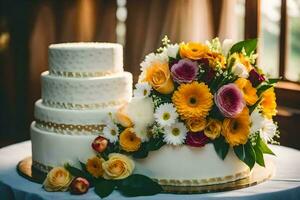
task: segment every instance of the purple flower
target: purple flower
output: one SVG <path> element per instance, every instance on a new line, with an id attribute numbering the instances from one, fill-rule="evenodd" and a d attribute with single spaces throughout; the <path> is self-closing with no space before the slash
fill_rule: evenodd
<path id="1" fill-rule="evenodd" d="M 249 73 L 249 79 L 252 84 L 253 87 L 256 87 L 265 80 L 264 76 L 260 74 L 254 69 L 252 69 Z"/>
<path id="2" fill-rule="evenodd" d="M 209 141 L 209 138 L 206 136 L 205 136 L 203 132 L 191 133 L 190 131 L 187 135 L 186 140 L 186 144 L 190 146 L 197 147 L 202 147 L 206 145 Z"/>
<path id="3" fill-rule="evenodd" d="M 214 97 L 215 102 L 221 113 L 226 117 L 233 118 L 237 116 L 243 109 L 245 105 L 244 98 L 243 100 L 243 95 L 240 90 L 235 84 L 231 83 L 221 87 L 217 92 Z"/>
<path id="4" fill-rule="evenodd" d="M 173 77 L 174 81 L 175 81 L 180 84 L 181 83 L 189 83 L 193 81 L 196 77 L 198 73 L 198 66 L 197 62 L 194 62 L 188 59 L 182 59 L 177 63 L 173 65 L 171 69 L 171 73 Z"/>

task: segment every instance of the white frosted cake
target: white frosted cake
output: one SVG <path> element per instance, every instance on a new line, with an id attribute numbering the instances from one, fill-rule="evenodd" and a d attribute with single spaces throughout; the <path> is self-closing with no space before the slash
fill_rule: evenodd
<path id="1" fill-rule="evenodd" d="M 274 154 L 267 144 L 274 141 L 274 136 L 279 137 L 277 127 L 272 118 L 276 113 L 276 99 L 274 91 L 275 79 L 267 79 L 255 64 L 254 47 L 257 41 L 253 40 L 242 41 L 234 45 L 226 53 L 217 38 L 205 44 L 192 42 L 188 43 L 170 44 L 168 38 L 164 38 L 162 47 L 154 53 L 150 53 L 141 64 L 141 73 L 132 93 L 132 74 L 123 70 L 123 54 L 121 45 L 108 43 L 70 43 L 49 45 L 49 71 L 41 73 L 42 91 L 42 99 L 35 103 L 35 120 L 31 125 L 32 154 L 33 168 L 42 173 L 41 177 L 47 173 L 43 186 L 48 191 L 69 191 L 82 194 L 88 191 L 90 183 L 94 183 L 96 193 L 101 197 L 108 196 L 116 187 L 123 194 L 130 196 L 151 195 L 163 192 L 204 192 L 219 191 L 238 188 L 236 184 L 242 187 L 256 184 L 269 178 L 273 172 L 268 172 L 267 164 L 264 160 L 264 154 Z M 266 167 L 259 180 L 253 180 L 259 166 Z M 56 187 L 53 176 L 57 176 L 65 185 Z"/>
<path id="2" fill-rule="evenodd" d="M 132 94 L 132 74 L 123 71 L 123 55 L 122 46 L 118 44 L 104 43 L 66 43 L 64 44 L 54 44 L 49 46 L 49 71 L 42 73 L 41 77 L 42 91 L 42 99 L 35 102 L 35 121 L 31 125 L 32 154 L 34 167 L 44 172 L 49 171 L 50 168 L 63 165 L 67 162 L 73 163 L 77 163 L 79 159 L 85 160 L 95 154 L 91 147 L 91 143 L 94 139 L 101 131 L 103 127 L 103 121 L 109 112 L 113 113 L 121 106 L 130 101 Z"/>

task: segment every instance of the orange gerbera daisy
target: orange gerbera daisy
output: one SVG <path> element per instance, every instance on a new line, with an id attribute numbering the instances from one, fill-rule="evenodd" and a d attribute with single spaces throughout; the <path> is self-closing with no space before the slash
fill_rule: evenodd
<path id="1" fill-rule="evenodd" d="M 272 87 L 265 91 L 262 95 L 262 100 L 261 104 L 262 108 L 262 112 L 267 118 L 271 119 L 273 115 L 274 116 L 275 116 L 277 112 L 276 108 L 277 106 L 276 102 L 276 98 L 274 90 L 274 88 Z"/>
<path id="2" fill-rule="evenodd" d="M 222 133 L 221 133 L 225 138 L 227 142 L 231 146 L 236 146 L 241 144 L 245 144 L 247 142 L 250 131 L 250 120 L 249 111 L 247 107 L 245 107 L 243 111 L 235 118 L 228 118 L 224 119 L 222 127 Z"/>
<path id="3" fill-rule="evenodd" d="M 178 112 L 182 119 L 197 118 L 205 118 L 208 114 L 213 104 L 213 96 L 210 92 L 208 86 L 203 83 L 193 82 L 189 84 L 181 84 L 178 88 L 178 90 L 174 92 L 172 99 L 173 102 L 176 107 L 177 111 Z"/>
<path id="4" fill-rule="evenodd" d="M 242 92 L 243 94 L 243 96 L 248 106 L 249 105 L 253 105 L 257 102 L 258 98 L 257 93 L 256 95 L 257 90 L 253 87 L 250 81 L 244 78 L 239 78 L 239 79 L 235 81 L 235 83 Z"/>
<path id="5" fill-rule="evenodd" d="M 136 135 L 133 128 L 126 128 L 120 135 L 119 140 L 120 138 L 120 145 L 122 149 L 128 152 L 132 152 L 137 151 L 140 147 L 141 143 L 141 139 L 138 137 Z"/>
<path id="6" fill-rule="evenodd" d="M 88 160 L 86 164 L 86 169 L 90 174 L 96 178 L 104 176 L 103 175 L 104 171 L 102 167 L 102 164 L 104 161 L 105 160 L 96 156 L 94 157 L 93 157 L 89 159 Z"/>

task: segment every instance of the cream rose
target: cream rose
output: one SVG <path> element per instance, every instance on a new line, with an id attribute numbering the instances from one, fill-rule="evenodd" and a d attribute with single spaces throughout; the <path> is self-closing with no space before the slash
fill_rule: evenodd
<path id="1" fill-rule="evenodd" d="M 45 190 L 50 192 L 59 191 L 67 191 L 69 186 L 71 183 L 73 178 L 71 175 L 65 168 L 61 167 L 55 167 L 48 173 L 46 178 L 43 184 L 43 186 Z"/>
<path id="2" fill-rule="evenodd" d="M 213 119 L 209 119 L 209 120 L 205 129 L 204 130 L 204 134 L 209 138 L 213 140 L 219 137 L 221 132 L 222 126 L 222 122 L 221 122 L 218 120 Z"/>
<path id="3" fill-rule="evenodd" d="M 128 157 L 124 155 L 117 153 L 112 153 L 110 154 L 109 155 L 109 159 L 102 164 L 103 170 L 104 168 L 104 173 L 103 177 L 106 179 L 115 179 L 115 180 L 119 179 L 123 179 L 127 177 L 132 174 L 133 171 L 135 166 L 133 161 Z"/>

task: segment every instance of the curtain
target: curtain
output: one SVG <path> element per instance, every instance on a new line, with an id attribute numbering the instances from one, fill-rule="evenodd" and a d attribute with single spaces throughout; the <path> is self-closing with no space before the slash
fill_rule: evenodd
<path id="1" fill-rule="evenodd" d="M 0 113 L 1 128 L 0 129 L 0 147 L 4 137 L 14 142 L 29 138 L 29 125 L 33 118 L 34 102 L 40 98 L 40 74 L 48 69 L 48 46 L 52 43 L 86 41 L 97 41 L 116 42 L 115 25 L 116 27 L 116 1 L 108 0 L 101 0 L 97 1 L 91 0 L 68 0 L 62 1 L 58 0 L 30 1 L 24 1 L 17 3 L 9 0 L 1 1 L 1 12 L 0 17 L 6 21 L 11 40 L 9 47 L 5 52 L 0 52 L 1 73 L 0 102 L 2 109 Z"/>
<path id="2" fill-rule="evenodd" d="M 133 73 L 135 82 L 139 73 L 139 63 L 143 60 L 144 56 L 159 47 L 160 42 L 164 35 L 168 35 L 172 42 L 189 41 L 203 41 L 206 39 L 211 39 L 213 36 L 213 28 L 212 24 L 213 22 L 210 1 L 208 0 L 163 0 L 165 1 L 157 0 L 149 0 L 145 1 L 135 0 L 130 0 L 127 2 L 128 16 L 126 23 L 127 29 L 125 51 L 125 69 Z"/>

